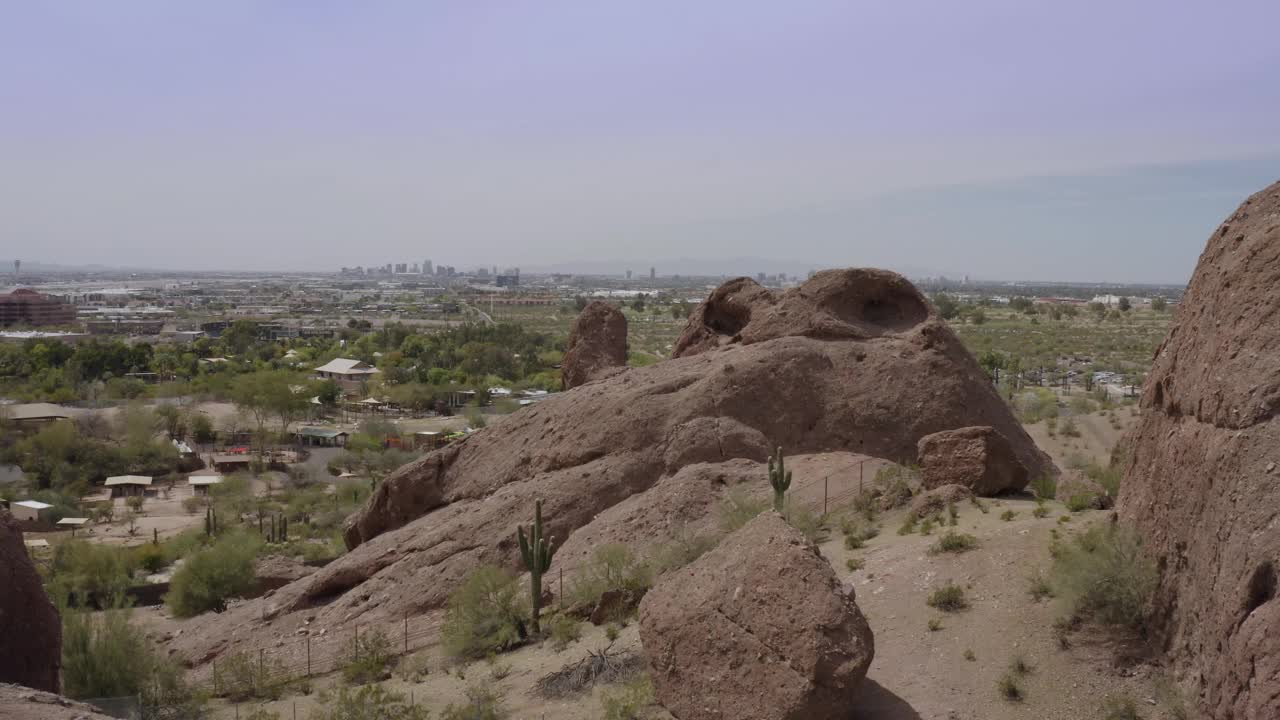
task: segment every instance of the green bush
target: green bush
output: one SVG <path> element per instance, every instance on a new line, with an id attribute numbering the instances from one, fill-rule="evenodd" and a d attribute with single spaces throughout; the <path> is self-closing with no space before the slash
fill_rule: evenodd
<path id="1" fill-rule="evenodd" d="M 528 616 L 525 595 L 513 574 L 494 566 L 481 566 L 475 570 L 451 596 L 442 630 L 444 649 L 449 656 L 457 658 L 479 658 L 511 648 L 523 640 L 525 636 L 524 618 Z"/>
<path id="2" fill-rule="evenodd" d="M 361 634 L 353 640 L 342 670 L 344 679 L 351 684 L 363 684 L 384 679 L 388 676 L 390 667 L 395 657 L 392 652 L 391 643 L 386 634 L 380 630 L 372 630 Z"/>
<path id="3" fill-rule="evenodd" d="M 680 531 L 670 541 L 659 546 L 653 550 L 649 564 L 655 577 L 688 565 L 716 546 L 720 537 L 710 534 L 695 535 Z"/>
<path id="4" fill-rule="evenodd" d="M 1144 553 L 1139 536 L 1129 528 L 1108 524 L 1093 526 L 1073 542 L 1060 547 L 1053 564 L 1052 585 L 1073 616 L 1090 618 L 1106 624 L 1141 630 L 1145 625 L 1148 602 L 1156 588 L 1157 578 L 1154 566 Z"/>
<path id="5" fill-rule="evenodd" d="M 445 708 L 442 714 L 442 720 L 503 720 L 508 714 L 496 689 L 491 685 L 482 685 L 476 684 L 468 687 L 465 692 L 468 701 L 464 704 L 457 706 L 451 704 Z"/>
<path id="6" fill-rule="evenodd" d="M 215 666 L 215 679 L 214 684 L 219 694 L 235 702 L 251 699 L 275 700 L 282 696 L 288 679 L 286 671 L 281 663 L 249 652 L 242 652 L 232 654 L 218 661 Z"/>
<path id="7" fill-rule="evenodd" d="M 1025 697 L 1025 692 L 1017 675 L 1011 672 L 1007 672 L 998 680 L 997 687 L 998 692 L 1003 699 L 1010 702 L 1021 702 Z"/>
<path id="8" fill-rule="evenodd" d="M 897 529 L 897 534 L 901 536 L 912 534 L 917 530 L 917 519 L 914 514 L 908 513 L 904 519 L 903 524 Z"/>
<path id="9" fill-rule="evenodd" d="M 129 610 L 113 609 L 97 614 L 62 608 L 63 635 L 62 640 L 62 681 L 64 695 L 79 699 L 101 697 L 143 696 L 149 703 L 171 705 L 183 710 L 181 717 L 197 717 L 204 700 L 186 686 L 181 668 L 170 660 L 155 653 L 140 630 L 132 625 Z"/>
<path id="10" fill-rule="evenodd" d="M 637 602 L 653 583 L 653 571 L 625 545 L 618 542 L 597 547 L 588 565 L 580 571 L 567 592 L 570 607 L 587 608 L 594 607 L 605 593 L 611 591 L 621 591 Z"/>
<path id="11" fill-rule="evenodd" d="M 1065 507 L 1071 512 L 1081 512 L 1093 508 L 1096 496 L 1091 493 L 1078 493 L 1069 497 L 1065 503 Z"/>
<path id="12" fill-rule="evenodd" d="M 1107 695 L 1102 704 L 1102 712 L 1104 720 L 1140 720 L 1137 705 L 1133 698 L 1126 694 Z"/>
<path id="13" fill-rule="evenodd" d="M 978 545 L 977 538 L 973 535 L 951 531 L 947 531 L 930 547 L 929 554 L 950 553 L 960 554 L 975 549 Z"/>
<path id="14" fill-rule="evenodd" d="M 146 543 L 136 549 L 135 553 L 138 564 L 149 573 L 154 574 L 160 572 L 168 563 L 164 551 L 160 546 L 153 543 Z"/>
<path id="15" fill-rule="evenodd" d="M 1036 506 L 1032 512 L 1034 518 L 1041 519 L 1047 517 L 1050 511 L 1042 502 L 1038 501 Z"/>
<path id="16" fill-rule="evenodd" d="M 82 540 L 69 540 L 57 546 L 50 568 L 48 590 L 55 603 L 61 605 L 109 607 L 115 606 L 131 583 L 131 576 L 136 567 L 137 560 L 135 554 L 124 548 L 88 543 Z"/>
<path id="17" fill-rule="evenodd" d="M 724 533 L 731 533 L 742 527 L 771 506 L 768 498 L 758 497 L 753 497 L 740 489 L 734 489 L 719 508 L 718 515 L 719 524 Z"/>
<path id="18" fill-rule="evenodd" d="M 1006 522 L 1011 521 L 1017 516 L 1018 512 L 1011 510 L 1005 510 L 1000 516 L 1001 520 Z"/>
<path id="19" fill-rule="evenodd" d="M 1054 597 L 1054 591 L 1051 584 L 1039 570 L 1029 577 L 1029 593 L 1034 601 L 1038 602 L 1043 599 Z"/>
<path id="20" fill-rule="evenodd" d="M 251 535 L 233 534 L 221 538 L 211 546 L 192 555 L 173 575 L 166 602 L 175 616 L 185 618 L 209 611 L 225 611 L 227 599 L 240 596 L 252 590 L 255 582 L 255 559 L 260 541 Z"/>
<path id="21" fill-rule="evenodd" d="M 604 720 L 639 720 L 645 716 L 646 709 L 656 702 L 655 696 L 651 681 L 648 676 L 642 675 L 625 684 L 620 690 L 603 693 L 601 701 L 604 713 Z"/>
<path id="22" fill-rule="evenodd" d="M 1030 484 L 1032 490 L 1037 500 L 1048 500 L 1055 499 L 1057 491 L 1057 482 L 1055 478 L 1050 475 L 1042 475 L 1033 479 Z"/>
<path id="23" fill-rule="evenodd" d="M 865 561 L 863 558 L 855 557 L 851 557 L 846 560 L 846 568 L 851 572 L 863 569 L 865 565 Z"/>
<path id="24" fill-rule="evenodd" d="M 930 607 L 947 612 L 955 612 L 963 610 L 969 607 L 963 587 L 949 583 L 934 590 L 927 599 L 927 603 Z"/>
<path id="25" fill-rule="evenodd" d="M 565 614 L 555 614 L 546 623 L 548 632 L 554 647 L 558 651 L 562 650 L 570 644 L 579 640 L 581 636 L 581 622 Z"/>
<path id="26" fill-rule="evenodd" d="M 322 692 L 315 710 L 309 716 L 309 720 L 428 720 L 429 711 L 422 705 L 411 705 L 405 695 L 391 691 L 378 684 L 370 684 L 356 688 L 340 685 Z"/>
<path id="27" fill-rule="evenodd" d="M 798 502 L 794 502 L 788 497 L 783 515 L 787 522 L 796 529 L 808 540 L 816 544 L 822 542 L 826 537 L 826 526 L 823 518 Z"/>

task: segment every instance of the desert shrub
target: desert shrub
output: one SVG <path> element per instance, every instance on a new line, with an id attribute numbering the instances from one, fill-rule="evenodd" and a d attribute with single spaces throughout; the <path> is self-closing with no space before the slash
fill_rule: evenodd
<path id="1" fill-rule="evenodd" d="M 142 510 L 144 503 L 144 497 L 141 495 L 131 495 L 126 498 L 126 506 L 135 512 L 139 512 Z"/>
<path id="2" fill-rule="evenodd" d="M 616 641 L 620 636 L 622 628 L 618 623 L 612 622 L 607 624 L 605 631 L 606 637 L 611 643 Z"/>
<path id="3" fill-rule="evenodd" d="M 1030 674 L 1034 668 L 1024 656 L 1020 655 L 1016 655 L 1011 658 L 1009 671 L 1019 676 L 1024 676 Z"/>
<path id="4" fill-rule="evenodd" d="M 931 535 L 934 527 L 934 520 L 931 518 L 926 518 L 919 526 L 918 531 L 920 535 L 925 536 Z"/>
<path id="5" fill-rule="evenodd" d="M 1049 500 L 1056 498 L 1057 488 L 1057 482 L 1055 478 L 1050 475 L 1039 475 L 1031 481 L 1030 486 L 1035 496 L 1039 500 Z"/>
<path id="6" fill-rule="evenodd" d="M 902 524 L 897 531 L 897 534 L 901 536 L 911 534 L 917 531 L 917 519 L 914 514 L 908 513 Z"/>
<path id="7" fill-rule="evenodd" d="M 450 703 L 442 713 L 442 720 L 501 720 L 509 716 L 503 705 L 502 700 L 495 687 L 491 685 L 474 684 L 469 686 L 465 692 L 467 700 L 465 704 L 456 706 Z"/>
<path id="8" fill-rule="evenodd" d="M 946 531 L 931 547 L 929 551 L 931 554 L 948 553 L 962 553 L 975 549 L 978 545 L 977 538 L 973 535 L 951 531 Z"/>
<path id="9" fill-rule="evenodd" d="M 952 583 L 948 584 L 934 590 L 927 599 L 927 603 L 930 607 L 947 612 L 957 612 L 969 607 L 963 587 Z"/>
<path id="10" fill-rule="evenodd" d="M 845 535 L 844 542 L 845 549 L 852 550 L 860 549 L 865 546 L 865 542 L 861 535 Z"/>
<path id="11" fill-rule="evenodd" d="M 1081 436 L 1081 434 L 1073 417 L 1068 417 L 1061 425 L 1059 429 L 1060 434 L 1066 437 L 1077 438 Z"/>
<path id="12" fill-rule="evenodd" d="M 207 548 L 194 554 L 174 573 L 166 602 L 176 617 L 190 617 L 208 611 L 222 612 L 228 599 L 242 595 L 253 588 L 255 580 L 255 560 L 260 540 L 251 535 L 238 533 L 225 536 Z"/>
<path id="13" fill-rule="evenodd" d="M 146 543 L 135 550 L 136 561 L 143 569 L 152 574 L 160 572 L 168 563 L 164 549 L 159 545 L 152 543 Z"/>
<path id="14" fill-rule="evenodd" d="M 1029 577 L 1029 586 L 1028 591 L 1034 601 L 1038 602 L 1043 599 L 1054 597 L 1054 592 L 1052 586 L 1044 575 L 1039 571 L 1037 571 Z"/>
<path id="15" fill-rule="evenodd" d="M 171 705 L 181 708 L 187 717 L 198 717 L 203 700 L 186 686 L 182 672 L 175 662 L 154 652 L 142 632 L 131 624 L 130 610 L 113 609 L 97 614 L 62 608 L 61 613 L 63 626 L 62 639 L 62 675 L 63 691 L 68 697 L 79 698 L 135 696 L 142 695 L 150 703 Z"/>
<path id="16" fill-rule="evenodd" d="M 1155 589 L 1157 578 L 1154 566 L 1143 552 L 1140 539 L 1134 531 L 1125 527 L 1106 524 L 1095 526 L 1077 537 L 1074 542 L 1063 546 L 1054 561 L 1052 576 L 1052 586 L 1074 616 L 1091 618 L 1103 623 L 1141 630 L 1145 624 L 1148 601 Z"/>
<path id="17" fill-rule="evenodd" d="M 270 710 L 264 706 L 260 706 L 255 708 L 244 716 L 246 720 L 281 720 L 279 713 Z"/>
<path id="18" fill-rule="evenodd" d="M 581 622 L 574 618 L 564 614 L 558 614 L 551 617 L 546 623 L 547 631 L 555 649 L 560 652 L 570 644 L 579 640 L 581 636 Z"/>
<path id="19" fill-rule="evenodd" d="M 350 684 L 362 684 L 384 679 L 388 676 L 390 666 L 394 659 L 390 640 L 382 630 L 372 630 L 358 635 L 351 644 L 342 669 L 344 679 Z"/>
<path id="20" fill-rule="evenodd" d="M 988 506 L 980 499 L 975 495 L 970 498 L 971 505 L 974 505 L 978 510 L 984 514 L 988 514 L 989 510 Z"/>
<path id="21" fill-rule="evenodd" d="M 1069 497 L 1065 503 L 1067 510 L 1071 512 L 1081 512 L 1090 509 L 1094 506 L 1095 499 L 1095 495 L 1091 493 L 1078 493 Z"/>
<path id="22" fill-rule="evenodd" d="M 877 536 L 881 530 L 879 525 L 867 519 L 862 514 L 844 515 L 839 521 L 840 532 L 847 538 L 856 538 L 858 542 L 869 540 Z"/>
<path id="23" fill-rule="evenodd" d="M 136 566 L 136 555 L 123 548 L 88 543 L 81 540 L 69 540 L 58 545 L 54 552 L 47 589 L 57 605 L 68 604 L 76 606 L 94 605 L 102 607 L 114 606 L 130 584 L 130 577 Z"/>
<path id="24" fill-rule="evenodd" d="M 235 702 L 256 698 L 261 699 L 274 700 L 282 696 L 288 678 L 285 669 L 279 661 L 249 652 L 239 652 L 231 655 L 219 661 L 215 667 L 215 685 L 220 694 Z"/>
<path id="25" fill-rule="evenodd" d="M 1018 513 L 1012 510 L 1005 510 L 1000 516 L 1001 520 L 1006 522 L 1011 521 L 1016 517 Z"/>
<path id="26" fill-rule="evenodd" d="M 913 495 L 913 487 L 918 486 L 920 481 L 918 470 L 894 464 L 886 466 L 877 471 L 873 484 L 874 490 L 879 498 L 880 506 L 886 510 L 901 506 L 909 502 Z"/>
<path id="27" fill-rule="evenodd" d="M 423 682 L 430 674 L 431 657 L 429 653 L 423 652 L 403 657 L 395 664 L 394 674 L 406 682 L 415 684 Z"/>
<path id="28" fill-rule="evenodd" d="M 626 592 L 635 601 L 653 584 L 653 573 L 650 567 L 639 558 L 624 544 L 612 543 L 597 548 L 587 566 L 579 572 L 567 594 L 570 607 L 592 607 L 597 604 L 604 593 L 611 591 Z"/>
<path id="29" fill-rule="evenodd" d="M 967 661 L 971 662 L 976 661 L 976 655 L 972 649 L 966 649 L 963 654 L 963 658 Z"/>
<path id="30" fill-rule="evenodd" d="M 651 554 L 649 564 L 655 577 L 674 570 L 687 566 L 715 547 L 719 541 L 719 537 L 712 534 L 703 534 L 695 535 L 682 530 L 675 535 L 672 540 L 655 548 Z"/>
<path id="31" fill-rule="evenodd" d="M 1034 518 L 1041 519 L 1047 517 L 1050 511 L 1048 509 L 1042 502 L 1038 501 L 1036 506 L 1032 512 Z"/>
<path id="32" fill-rule="evenodd" d="M 719 509 L 718 514 L 719 525 L 725 533 L 730 533 L 744 526 L 750 521 L 770 507 L 769 500 L 762 497 L 754 497 L 739 489 L 731 492 Z"/>
<path id="33" fill-rule="evenodd" d="M 618 690 L 604 693 L 601 700 L 604 713 L 604 720 L 639 720 L 645 717 L 647 709 L 656 702 L 652 684 L 648 676 L 642 675 L 625 684 Z"/>
<path id="34" fill-rule="evenodd" d="M 1021 702 L 1025 697 L 1025 692 L 1017 675 L 1011 672 L 1007 672 L 997 681 L 997 689 L 1000 696 L 1007 701 L 1012 702 Z"/>
<path id="35" fill-rule="evenodd" d="M 479 658 L 491 653 L 506 650 L 520 642 L 525 636 L 524 619 L 527 614 L 524 602 L 524 594 L 514 575 L 496 566 L 481 566 L 475 570 L 451 596 L 442 630 L 444 648 L 447 654 L 456 658 Z"/>
<path id="36" fill-rule="evenodd" d="M 808 540 L 816 544 L 825 540 L 827 528 L 823 518 L 798 502 L 793 502 L 791 498 L 787 498 L 786 505 L 783 515 L 787 522 L 796 529 Z"/>
<path id="37" fill-rule="evenodd" d="M 403 694 L 391 691 L 378 684 L 371 684 L 354 688 L 339 684 L 333 688 L 322 692 L 315 710 L 309 715 L 309 720 L 427 720 L 429 713 L 425 707 L 412 705 Z"/>
<path id="38" fill-rule="evenodd" d="M 948 522 L 949 527 L 958 525 L 959 513 L 957 506 L 954 502 L 947 502 Z"/>
<path id="39" fill-rule="evenodd" d="M 1121 693 L 1106 696 L 1102 704 L 1102 716 L 1104 720 L 1140 720 L 1136 703 L 1132 697 L 1127 694 Z"/>
<path id="40" fill-rule="evenodd" d="M 940 618 L 930 618 L 927 624 L 927 627 L 930 632 L 935 632 L 939 631 L 943 628 L 943 624 Z"/>
<path id="41" fill-rule="evenodd" d="M 865 565 L 864 559 L 859 557 L 851 557 L 846 560 L 846 568 L 850 571 L 857 571 L 863 569 Z"/>

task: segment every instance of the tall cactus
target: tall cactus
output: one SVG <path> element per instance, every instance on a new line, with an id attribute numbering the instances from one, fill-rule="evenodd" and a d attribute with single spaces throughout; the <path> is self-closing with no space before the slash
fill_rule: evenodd
<path id="1" fill-rule="evenodd" d="M 540 612 L 542 601 L 542 574 L 549 569 L 554 552 L 553 543 L 555 538 L 545 539 L 543 533 L 542 512 L 541 514 L 542 501 L 538 499 L 535 503 L 535 515 L 534 522 L 527 537 L 523 526 L 518 526 L 518 541 L 524 565 L 531 575 L 531 632 L 536 635 L 540 632 Z"/>
<path id="2" fill-rule="evenodd" d="M 792 477 L 791 471 L 785 470 L 782 448 L 778 447 L 775 454 L 768 459 L 768 472 L 770 482 L 774 491 L 774 510 L 781 513 L 785 510 L 785 495 L 791 485 Z"/>

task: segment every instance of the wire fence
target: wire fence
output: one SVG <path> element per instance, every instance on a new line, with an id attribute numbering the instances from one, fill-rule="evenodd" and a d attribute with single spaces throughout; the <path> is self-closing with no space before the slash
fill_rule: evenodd
<path id="1" fill-rule="evenodd" d="M 362 634 L 367 639 L 371 633 L 380 633 L 389 646 L 384 649 L 394 658 L 439 648 L 442 643 L 443 616 L 437 615 L 404 616 L 398 623 L 355 625 L 340 632 L 313 633 L 307 628 L 303 636 L 291 642 L 277 641 L 273 647 L 259 647 L 216 659 L 190 679 L 192 686 L 215 697 L 259 697 L 268 696 L 294 683 L 335 672 L 360 659 Z M 865 462 L 860 466 L 858 482 L 831 494 L 829 490 L 831 475 L 795 484 L 790 491 L 796 496 L 808 494 L 814 497 L 798 501 L 800 505 L 824 516 L 860 495 L 872 480 L 865 478 Z M 594 562 L 589 559 L 581 562 L 561 564 L 548 579 L 561 610 L 565 599 L 565 582 L 581 571 L 594 566 Z M 823 491 L 820 498 L 816 491 L 820 486 Z"/>

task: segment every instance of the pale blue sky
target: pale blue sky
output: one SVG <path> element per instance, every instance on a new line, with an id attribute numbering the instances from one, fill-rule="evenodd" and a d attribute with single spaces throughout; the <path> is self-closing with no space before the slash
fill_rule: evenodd
<path id="1" fill-rule="evenodd" d="M 314 269 L 430 258 L 458 265 L 599 263 L 636 266 L 681 257 L 751 256 L 804 265 L 865 264 L 998 278 L 1185 281 L 1209 232 L 1245 195 L 1280 177 L 1280 49 L 1274 38 L 1280 7 L 1274 0 L 1084 0 L 1070 3 L 1003 0 L 866 2 L 705 0 L 698 2 L 146 2 L 0 2 L 0 254 L 48 262 L 134 264 L 169 267 Z"/>

